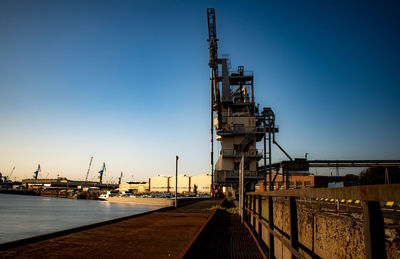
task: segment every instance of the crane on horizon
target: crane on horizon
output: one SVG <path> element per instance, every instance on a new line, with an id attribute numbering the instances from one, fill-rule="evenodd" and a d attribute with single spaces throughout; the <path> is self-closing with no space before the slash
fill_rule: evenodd
<path id="1" fill-rule="evenodd" d="M 86 174 L 85 181 L 87 181 L 88 177 L 91 167 L 93 159 L 93 155 L 90 159 L 89 166 Z"/>
<path id="2" fill-rule="evenodd" d="M 9 175 L 8 176 L 4 176 L 3 178 L 5 183 L 6 181 L 7 183 L 7 180 L 11 181 L 11 177 L 15 169 L 15 166 L 14 166 L 11 171 Z"/>
<path id="3" fill-rule="evenodd" d="M 123 172 L 121 170 L 121 174 L 119 178 L 118 179 L 118 184 L 121 184 L 122 176 L 123 176 Z"/>
<path id="4" fill-rule="evenodd" d="M 103 175 L 106 170 L 105 162 L 103 162 L 103 166 L 101 170 L 97 173 L 99 173 L 99 183 L 102 184 L 103 176 Z"/>
<path id="5" fill-rule="evenodd" d="M 41 171 L 40 163 L 39 165 L 38 163 L 38 168 L 37 169 L 34 173 L 34 179 L 37 180 L 38 176 L 38 175 Z"/>
<path id="6" fill-rule="evenodd" d="M 6 178 L 11 179 L 11 177 L 13 173 L 15 170 L 15 166 L 14 166 L 11 171 L 8 177 Z"/>

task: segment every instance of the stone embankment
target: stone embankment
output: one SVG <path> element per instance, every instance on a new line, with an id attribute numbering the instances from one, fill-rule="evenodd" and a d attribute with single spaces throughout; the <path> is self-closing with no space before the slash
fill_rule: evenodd
<path id="1" fill-rule="evenodd" d="M 325 207 L 320 203 L 304 201 L 299 201 L 297 207 L 298 221 L 299 243 L 301 244 L 321 258 L 365 258 L 364 234 L 364 230 L 361 210 L 352 208 L 350 211 L 343 210 L 339 215 L 334 208 Z M 400 229 L 400 216 L 398 211 L 393 213 L 384 213 L 385 221 L 385 227 L 387 258 L 400 258 L 400 241 L 399 237 Z M 289 203 L 287 199 L 277 198 L 274 202 L 274 224 L 286 233 L 290 233 L 289 208 Z M 290 254 L 288 249 L 278 241 L 275 245 L 275 251 L 278 259 L 283 253 L 283 258 Z M 302 254 L 307 258 L 312 258 L 303 252 Z"/>

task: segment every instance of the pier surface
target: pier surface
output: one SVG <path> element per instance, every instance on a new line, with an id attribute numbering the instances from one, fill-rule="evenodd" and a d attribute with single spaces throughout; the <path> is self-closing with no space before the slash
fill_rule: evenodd
<path id="1" fill-rule="evenodd" d="M 219 212 L 215 213 L 210 208 L 221 203 L 223 200 L 204 200 L 175 209 L 162 212 L 156 212 L 111 224 L 90 229 L 42 241 L 24 245 L 6 250 L 0 252 L 0 258 L 130 258 L 179 258 L 183 256 L 190 258 L 207 255 L 224 255 L 228 256 L 232 255 L 228 250 L 237 246 L 231 243 L 235 242 L 231 235 L 239 233 L 231 233 L 229 229 L 236 229 L 241 224 L 236 220 L 231 221 L 228 214 Z M 258 254 L 255 244 L 250 238 L 250 233 L 242 230 L 242 235 L 247 236 L 246 244 L 252 247 L 254 253 Z M 209 242 L 218 239 L 214 246 Z M 213 235 L 220 235 L 220 239 Z M 231 216 L 237 218 L 238 214 Z M 239 238 L 239 243 L 244 240 Z M 252 258 L 260 258 L 259 255 Z"/>
<path id="2" fill-rule="evenodd" d="M 175 209 L 170 210 L 163 212 L 157 212 L 111 224 L 43 241 L 25 245 L 0 252 L 0 258 L 110 258 L 178 258 L 185 249 L 188 244 L 207 221 L 213 211 L 207 209 L 221 202 L 221 200 L 206 200 Z"/>

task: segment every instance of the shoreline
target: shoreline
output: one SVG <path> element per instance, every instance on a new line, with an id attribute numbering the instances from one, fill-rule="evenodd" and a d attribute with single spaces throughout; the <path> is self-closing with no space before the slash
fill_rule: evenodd
<path id="1" fill-rule="evenodd" d="M 172 206 L 176 203 L 174 198 L 152 198 L 130 197 L 109 197 L 104 199 L 99 199 L 101 200 L 109 202 L 122 203 L 131 203 L 136 204 L 151 205 L 155 205 Z M 178 204 L 187 203 L 209 199 L 209 197 L 201 197 L 189 199 L 183 199 L 179 197 L 178 198 Z"/>
<path id="2" fill-rule="evenodd" d="M 108 202 L 125 203 L 143 204 L 148 205 L 161 205 L 172 206 L 174 203 L 174 199 L 164 198 L 148 198 L 128 197 L 109 197 L 104 199 L 100 199 Z"/>
<path id="3" fill-rule="evenodd" d="M 96 224 L 40 236 L 28 239 L 20 240 L 6 244 L 0 244 L 0 258 L 27 258 L 74 257 L 78 254 L 83 258 L 89 257 L 98 258 L 114 257 L 123 258 L 140 258 L 144 257 L 165 258 L 182 258 L 189 248 L 213 217 L 217 210 L 209 210 L 224 201 L 208 199 L 200 201 L 196 199 L 193 204 L 187 203 L 183 206 L 176 209 L 172 206 L 149 212 L 135 215 L 130 218 L 126 217 Z M 99 237 L 101 237 L 101 245 L 99 245 Z"/>
<path id="4" fill-rule="evenodd" d="M 170 206 L 169 207 L 165 207 L 154 210 L 149 211 L 130 215 L 117 218 L 109 220 L 99 222 L 85 225 L 77 227 L 69 228 L 67 229 L 30 237 L 20 239 L 2 243 L 0 243 L 0 251 L 2 251 L 10 249 L 29 244 L 37 243 L 38 242 L 63 236 L 70 234 L 92 229 L 95 228 L 108 225 L 130 219 L 147 215 L 153 213 L 158 212 L 162 212 L 174 209 L 174 207 Z"/>

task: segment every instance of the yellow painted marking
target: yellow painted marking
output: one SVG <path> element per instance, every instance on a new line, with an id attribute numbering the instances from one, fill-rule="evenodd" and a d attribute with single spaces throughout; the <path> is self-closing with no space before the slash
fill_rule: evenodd
<path id="1" fill-rule="evenodd" d="M 330 199 L 326 198 L 325 201 L 328 201 Z"/>
<path id="2" fill-rule="evenodd" d="M 394 201 L 388 201 L 386 204 L 386 206 L 392 207 L 394 205 Z"/>
<path id="3" fill-rule="evenodd" d="M 348 200 L 347 203 L 352 203 L 352 200 Z"/>
<path id="4" fill-rule="evenodd" d="M 343 203 L 347 200 L 343 199 L 339 202 Z"/>
<path id="5" fill-rule="evenodd" d="M 356 200 L 355 203 L 355 204 L 359 204 L 360 202 L 360 200 Z"/>
<path id="6" fill-rule="evenodd" d="M 330 202 L 334 202 L 334 201 L 333 197 L 330 201 Z"/>

